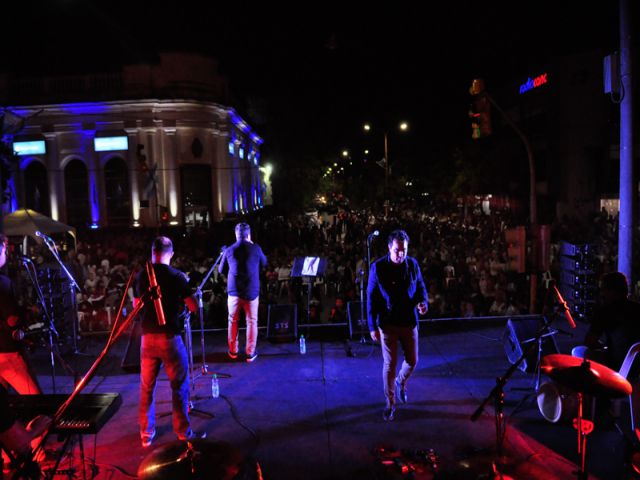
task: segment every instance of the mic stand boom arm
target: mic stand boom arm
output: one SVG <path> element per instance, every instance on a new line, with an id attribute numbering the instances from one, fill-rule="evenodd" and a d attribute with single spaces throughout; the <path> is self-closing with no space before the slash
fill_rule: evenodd
<path id="1" fill-rule="evenodd" d="M 206 363 L 205 350 L 204 327 L 204 309 L 202 295 L 203 297 L 202 289 L 220 262 L 226 249 L 222 249 L 220 253 L 196 290 L 195 295 L 197 296 L 199 313 L 200 328 L 201 350 L 202 365 L 201 366 L 201 374 L 204 375 L 211 374 L 208 371 L 208 367 Z M 220 374 L 218 372 L 217 376 L 226 378 L 230 375 Z M 193 365 L 193 354 L 191 351 L 190 355 L 192 367 Z"/>

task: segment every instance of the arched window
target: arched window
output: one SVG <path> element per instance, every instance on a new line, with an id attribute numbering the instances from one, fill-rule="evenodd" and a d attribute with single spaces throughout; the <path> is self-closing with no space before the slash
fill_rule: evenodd
<path id="1" fill-rule="evenodd" d="M 89 186 L 88 188 L 88 173 L 85 165 L 81 160 L 75 159 L 69 162 L 64 169 L 65 191 L 65 195 L 67 218 L 66 223 L 76 227 L 83 227 L 88 226 L 90 219 Z"/>
<path id="2" fill-rule="evenodd" d="M 122 158 L 114 157 L 107 162 L 104 167 L 104 176 L 106 195 L 107 221 L 109 226 L 120 225 L 128 225 L 131 221 L 131 204 L 129 190 L 129 177 L 126 163 Z"/>
<path id="3" fill-rule="evenodd" d="M 24 172 L 25 186 L 25 206 L 29 209 L 34 210 L 47 216 L 50 216 L 50 204 L 48 178 L 48 174 L 45 166 L 38 161 L 32 161 L 26 168 Z"/>

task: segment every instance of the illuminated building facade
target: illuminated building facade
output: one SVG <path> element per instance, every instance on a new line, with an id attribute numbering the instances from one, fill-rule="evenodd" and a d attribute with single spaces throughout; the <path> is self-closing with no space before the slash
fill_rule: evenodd
<path id="1" fill-rule="evenodd" d="M 83 76 L 84 83 L 77 86 L 75 98 L 96 98 L 101 101 L 80 101 L 60 103 L 13 103 L 12 111 L 29 119 L 19 134 L 9 138 L 19 159 L 12 178 L 13 195 L 8 209 L 30 208 L 77 227 L 183 225 L 187 226 L 206 225 L 223 218 L 259 209 L 263 204 L 260 167 L 260 147 L 263 141 L 235 111 L 219 102 L 224 85 L 215 74 L 211 59 L 194 55 L 168 54 L 161 57 L 159 65 L 126 67 L 120 75 L 100 76 L 105 87 L 102 91 L 87 92 L 94 83 Z M 55 91 L 51 98 L 68 98 Z"/>

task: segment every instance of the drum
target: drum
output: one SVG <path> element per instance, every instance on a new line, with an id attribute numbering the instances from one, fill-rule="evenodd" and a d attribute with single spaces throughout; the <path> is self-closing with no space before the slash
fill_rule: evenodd
<path id="1" fill-rule="evenodd" d="M 540 385 L 537 396 L 537 402 L 539 410 L 543 417 L 549 422 L 554 423 L 572 421 L 573 418 L 577 417 L 579 405 L 577 393 L 570 389 L 554 382 L 546 382 Z"/>

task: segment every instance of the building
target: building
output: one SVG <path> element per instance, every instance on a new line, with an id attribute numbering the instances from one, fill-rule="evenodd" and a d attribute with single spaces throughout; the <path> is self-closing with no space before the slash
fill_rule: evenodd
<path id="1" fill-rule="evenodd" d="M 263 207 L 263 188 L 260 170 L 260 146 L 264 142 L 232 108 L 223 104 L 230 99 L 224 79 L 217 74 L 215 60 L 196 54 L 164 53 L 156 64 L 126 66 L 118 73 L 32 79 L 5 75 L 0 77 L 0 97 L 13 113 L 26 118 L 24 129 L 4 139 L 11 142 L 18 159 L 10 184 L 12 191 L 11 199 L 4 211 L 27 207 L 74 226 L 97 228 L 111 226 L 206 225 L 230 215 L 246 213 Z"/>

